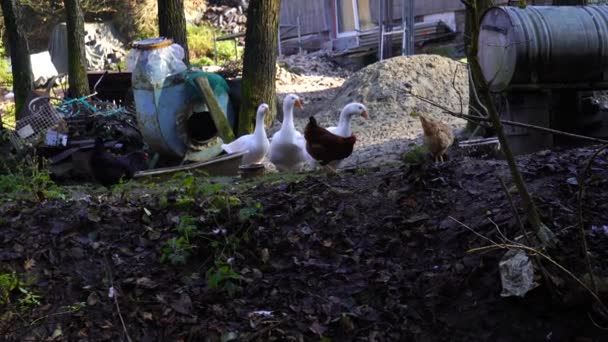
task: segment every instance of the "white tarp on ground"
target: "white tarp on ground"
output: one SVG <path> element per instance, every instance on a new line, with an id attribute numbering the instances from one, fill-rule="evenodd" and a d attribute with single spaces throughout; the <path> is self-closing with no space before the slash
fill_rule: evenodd
<path id="1" fill-rule="evenodd" d="M 89 70 L 105 70 L 108 59 L 112 59 L 112 62 L 116 62 L 125 55 L 124 44 L 120 39 L 117 32 L 110 22 L 100 22 L 98 23 L 85 23 L 85 43 L 87 66 Z M 49 51 L 53 62 L 57 70 L 61 74 L 68 73 L 67 23 L 59 23 L 54 29 L 49 40 Z"/>
<path id="2" fill-rule="evenodd" d="M 46 84 L 49 79 L 53 77 L 58 75 L 58 72 L 50 57 L 49 51 L 45 51 L 35 54 L 31 54 L 30 56 L 33 78 L 35 87 L 40 87 Z M 9 71 L 12 72 L 12 67 L 13 66 L 9 65 Z M 10 57 L 9 62 L 10 64 Z"/>

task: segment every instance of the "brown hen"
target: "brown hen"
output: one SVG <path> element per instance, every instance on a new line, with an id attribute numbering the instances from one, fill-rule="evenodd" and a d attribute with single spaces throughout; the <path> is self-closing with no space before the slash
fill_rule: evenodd
<path id="1" fill-rule="evenodd" d="M 306 140 L 306 149 L 310 156 L 316 160 L 322 165 L 335 172 L 335 169 L 328 165 L 331 161 L 344 159 L 348 157 L 352 154 L 356 138 L 354 135 L 347 137 L 341 137 L 330 132 L 326 129 L 318 125 L 316 119 L 311 116 L 307 125 L 304 131 L 304 136 Z"/>
<path id="2" fill-rule="evenodd" d="M 424 143 L 433 157 L 435 162 L 439 161 L 443 162 L 444 161 L 443 157 L 446 153 L 448 149 L 452 144 L 454 140 L 454 135 L 450 126 L 442 122 L 420 115 L 420 119 L 424 134 Z"/>

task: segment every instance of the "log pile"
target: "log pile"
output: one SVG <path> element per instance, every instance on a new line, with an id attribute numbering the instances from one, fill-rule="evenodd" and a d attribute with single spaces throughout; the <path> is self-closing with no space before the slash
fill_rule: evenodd
<path id="1" fill-rule="evenodd" d="M 234 7 L 227 6 L 209 6 L 203 17 L 203 20 L 221 29 L 222 31 L 233 34 L 243 32 L 245 32 L 247 19 L 246 13 L 242 6 Z"/>

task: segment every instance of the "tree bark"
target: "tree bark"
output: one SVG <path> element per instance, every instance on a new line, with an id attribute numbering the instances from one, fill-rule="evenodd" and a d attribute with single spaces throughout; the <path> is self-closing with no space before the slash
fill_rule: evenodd
<path id="1" fill-rule="evenodd" d="M 187 40 L 187 32 L 185 15 L 184 4 L 184 0 L 158 0 L 158 10 L 159 32 L 160 35 L 171 39 L 176 43 L 183 47 L 185 55 L 184 58 L 184 63 L 189 66 L 189 52 Z"/>
<path id="2" fill-rule="evenodd" d="M 33 80 L 30 56 L 29 47 L 25 32 L 22 26 L 21 9 L 15 0 L 2 0 L 2 10 L 8 38 L 8 46 L 10 51 L 13 79 L 13 91 L 15 95 L 16 114 L 16 118 L 20 119 L 22 109 L 29 94 L 33 89 Z"/>
<path id="3" fill-rule="evenodd" d="M 471 38 L 469 49 L 469 58 L 468 62 L 471 74 L 479 93 L 480 98 L 487 106 L 489 118 L 496 132 L 502 150 L 509 167 L 514 183 L 522 199 L 526 213 L 527 220 L 534 230 L 543 245 L 547 245 L 551 243 L 552 239 L 552 234 L 542 222 L 536 206 L 528 190 L 522 175 L 520 172 L 505 135 L 499 115 L 493 103 L 487 82 L 484 77 L 477 57 L 478 47 L 478 36 L 479 32 L 477 2 L 479 0 L 461 0 L 466 6 L 468 19 L 477 24 L 470 26 Z"/>
<path id="4" fill-rule="evenodd" d="M 238 135 L 249 134 L 253 129 L 256 110 L 261 103 L 269 104 L 271 114 L 266 122 L 272 122 L 276 114 L 276 92 L 275 88 L 276 68 L 276 62 L 278 51 L 278 37 L 280 6 L 280 0 L 251 0 L 248 9 L 244 56 L 243 64 L 242 93 L 243 99 L 240 110 L 238 124 Z"/>
<path id="5" fill-rule="evenodd" d="M 466 15 L 465 20 L 464 39 L 465 49 L 467 56 L 467 60 L 471 60 L 470 51 L 470 45 L 472 41 L 472 25 L 476 25 L 478 27 L 482 15 L 485 10 L 493 6 L 493 0 L 471 0 L 476 1 L 478 10 L 474 21 L 472 16 Z M 477 115 L 478 112 L 484 113 L 483 106 L 488 107 L 482 103 L 483 100 L 479 99 L 474 96 L 475 92 L 479 93 L 479 89 L 476 89 L 474 82 L 469 82 L 469 115 Z M 477 126 L 469 121 L 467 124 L 467 130 L 472 132 Z"/>
<path id="6" fill-rule="evenodd" d="M 90 91 L 87 75 L 87 66 L 85 44 L 84 17 L 78 0 L 64 0 L 64 4 L 66 13 L 68 56 L 69 92 L 70 97 L 75 98 L 88 95 Z"/>

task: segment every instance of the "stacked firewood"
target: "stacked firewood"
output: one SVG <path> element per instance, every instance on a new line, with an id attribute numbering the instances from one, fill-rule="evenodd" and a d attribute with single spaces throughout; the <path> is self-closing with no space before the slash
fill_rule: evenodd
<path id="1" fill-rule="evenodd" d="M 247 19 L 245 11 L 242 6 L 234 7 L 227 6 L 209 6 L 204 15 L 203 20 L 221 29 L 225 32 L 236 33 L 245 32 Z"/>

